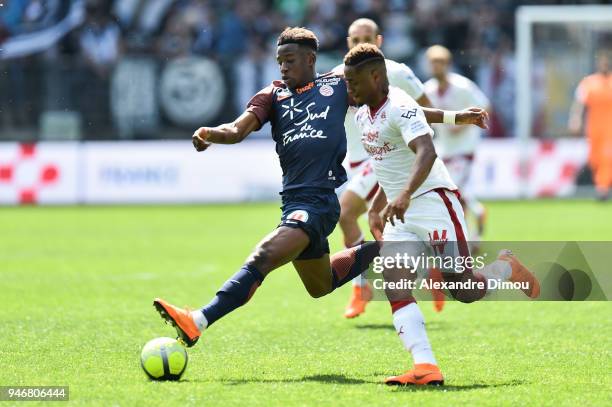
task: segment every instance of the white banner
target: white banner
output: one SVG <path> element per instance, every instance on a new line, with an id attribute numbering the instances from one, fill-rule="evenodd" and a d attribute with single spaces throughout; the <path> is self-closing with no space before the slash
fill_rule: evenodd
<path id="1" fill-rule="evenodd" d="M 137 203 L 158 202 L 162 203 L 185 202 L 238 201 L 272 199 L 276 198 L 281 185 L 280 167 L 273 143 L 269 141 L 255 141 L 237 145 L 215 145 L 200 154 L 195 151 L 190 141 L 169 141 L 167 142 L 129 142 L 113 143 L 95 142 L 85 143 L 83 150 L 83 159 L 86 163 L 84 201 L 90 203 Z"/>
<path id="2" fill-rule="evenodd" d="M 97 142 L 48 142 L 36 144 L 0 143 L 0 204 L 8 205 L 25 204 L 82 204 L 234 202 L 277 199 L 281 186 L 281 170 L 272 140 L 249 141 L 235 145 L 214 145 L 205 152 L 197 153 L 188 141 Z M 586 162 L 588 148 L 583 139 L 552 142 L 530 142 L 525 150 L 514 140 L 485 140 L 481 143 L 473 165 L 471 188 L 478 197 L 493 199 L 514 199 L 522 197 L 570 196 L 574 191 L 576 175 Z M 525 178 L 521 177 L 521 156 L 527 157 Z"/>

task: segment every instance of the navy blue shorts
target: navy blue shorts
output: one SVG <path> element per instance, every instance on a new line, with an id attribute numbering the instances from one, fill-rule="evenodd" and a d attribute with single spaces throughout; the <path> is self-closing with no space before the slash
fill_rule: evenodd
<path id="1" fill-rule="evenodd" d="M 304 188 L 294 191 L 287 191 L 282 193 L 282 217 L 279 225 L 294 228 L 299 228 L 305 231 L 310 239 L 309 246 L 295 259 L 302 260 L 319 258 L 330 252 L 327 238 L 333 231 L 339 219 L 340 213 L 340 205 L 336 193 L 332 190 L 313 188 Z"/>

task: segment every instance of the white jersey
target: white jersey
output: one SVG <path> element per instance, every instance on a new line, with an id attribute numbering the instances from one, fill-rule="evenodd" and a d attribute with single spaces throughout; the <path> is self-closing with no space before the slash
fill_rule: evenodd
<path id="1" fill-rule="evenodd" d="M 421 81 L 415 76 L 413 72 L 407 65 L 387 59 L 385 61 L 388 79 L 391 86 L 395 86 L 400 88 L 413 98 L 418 100 L 424 93 L 424 87 Z M 363 148 L 361 141 L 361 135 L 355 124 L 355 114 L 358 108 L 350 105 L 345 118 L 345 128 L 347 139 L 347 155 L 349 163 L 354 163 L 362 161 L 368 158 L 368 155 Z M 334 68 L 334 71 L 343 71 L 345 65 L 341 64 Z"/>
<path id="2" fill-rule="evenodd" d="M 373 168 L 379 183 L 383 188 L 389 201 L 395 199 L 405 187 L 411 175 L 416 155 L 407 145 L 414 139 L 424 135 L 433 136 L 433 131 L 427 122 L 423 111 L 413 98 L 397 87 L 390 87 L 388 97 L 382 106 L 372 115 L 369 107 L 365 105 L 359 108 L 355 117 L 357 126 L 360 130 L 362 143 L 364 148 L 372 159 Z M 458 189 L 452 181 L 442 161 L 437 157 L 426 179 L 412 196 L 416 197 L 435 188 Z"/>
<path id="3" fill-rule="evenodd" d="M 476 84 L 469 79 L 456 73 L 450 73 L 447 77 L 449 85 L 445 92 L 441 94 L 439 90 L 439 83 L 437 79 L 433 78 L 429 80 L 425 83 L 425 91 L 433 106 L 433 107 L 444 110 L 461 110 L 473 106 L 487 109 L 489 106 L 489 101 Z M 480 139 L 481 130 L 475 126 L 462 126 L 434 125 L 434 129 L 436 134 L 435 140 L 436 150 L 440 157 L 444 159 L 454 156 L 474 153 Z"/>

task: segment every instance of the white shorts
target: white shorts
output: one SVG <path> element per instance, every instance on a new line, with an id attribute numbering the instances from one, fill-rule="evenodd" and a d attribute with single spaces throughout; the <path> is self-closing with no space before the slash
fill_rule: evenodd
<path id="1" fill-rule="evenodd" d="M 387 222 L 383 232 L 383 241 L 422 242 L 432 247 L 448 241 L 467 242 L 467 229 L 461 204 L 458 197 L 458 192 L 442 188 L 438 188 L 412 199 L 409 207 L 404 217 L 405 223 L 396 220 L 394 226 Z M 460 249 L 463 244 L 459 244 Z"/>
<path id="2" fill-rule="evenodd" d="M 351 163 L 349 171 L 350 179 L 347 185 L 346 189 L 351 191 L 367 202 L 371 201 L 379 187 L 374 171 L 369 158 L 365 160 L 357 163 Z"/>
<path id="3" fill-rule="evenodd" d="M 458 187 L 460 191 L 464 192 L 466 188 L 470 178 L 474 158 L 474 154 L 463 154 L 445 158 L 443 161 L 453 181 Z"/>

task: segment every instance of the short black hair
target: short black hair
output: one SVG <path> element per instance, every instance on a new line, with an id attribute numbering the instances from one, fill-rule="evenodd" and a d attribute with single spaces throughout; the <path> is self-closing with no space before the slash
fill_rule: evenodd
<path id="1" fill-rule="evenodd" d="M 348 51 L 344 58 L 344 62 L 345 66 L 353 66 L 363 65 L 367 64 L 371 62 L 385 62 L 385 56 L 379 48 L 372 44 L 363 43 L 354 47 Z"/>
<path id="2" fill-rule="evenodd" d="M 296 44 L 305 46 L 311 49 L 316 52 L 318 49 L 319 44 L 316 35 L 311 31 L 303 27 L 287 27 L 279 36 L 277 42 L 277 46 L 288 44 Z"/>

